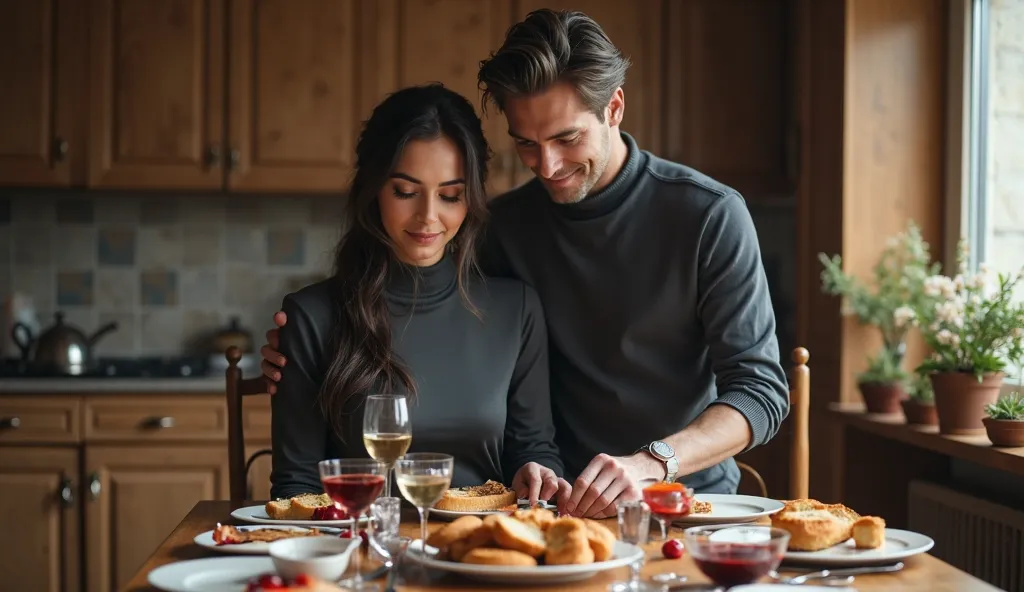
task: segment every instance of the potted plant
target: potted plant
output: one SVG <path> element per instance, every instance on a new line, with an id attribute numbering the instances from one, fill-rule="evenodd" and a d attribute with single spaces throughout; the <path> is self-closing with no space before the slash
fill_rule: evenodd
<path id="1" fill-rule="evenodd" d="M 994 403 L 986 405 L 985 410 L 987 416 L 983 420 L 986 431 L 990 440 L 995 446 L 1018 447 L 1024 447 L 1024 395 L 1018 392 L 1014 392 L 1000 398 Z"/>
<path id="2" fill-rule="evenodd" d="M 841 258 L 837 255 L 830 258 L 823 254 L 818 255 L 824 267 L 821 276 L 823 292 L 843 297 L 842 314 L 856 316 L 861 324 L 872 326 L 880 331 L 883 343 L 880 351 L 869 359 L 869 368 L 857 376 L 858 385 L 868 411 L 874 413 L 898 413 L 906 394 L 905 383 L 908 377 L 902 368 L 906 336 L 914 324 L 915 306 L 922 297 L 924 282 L 939 271 L 939 265 L 930 263 L 929 245 L 924 241 L 916 224 L 910 221 L 907 230 L 889 240 L 873 270 L 873 289 L 843 270 Z"/>
<path id="3" fill-rule="evenodd" d="M 934 395 L 930 379 L 927 375 L 915 374 L 914 378 L 910 383 L 908 390 L 909 398 L 901 402 L 908 425 L 938 425 L 938 419 L 934 402 Z"/>
<path id="4" fill-rule="evenodd" d="M 987 405 L 995 402 L 1004 379 L 1004 371 L 1008 363 L 1017 363 L 1024 355 L 1024 303 L 1014 299 L 1014 290 L 1024 275 L 1024 270 L 1016 274 L 994 276 L 983 264 L 975 274 L 966 274 L 966 247 L 962 241 L 958 248 L 958 265 L 960 273 L 953 278 L 936 274 L 925 281 L 924 299 L 918 302 L 916 314 L 921 333 L 934 353 L 919 366 L 919 371 L 930 373 L 941 434 L 975 434 L 986 430 L 982 421 Z"/>

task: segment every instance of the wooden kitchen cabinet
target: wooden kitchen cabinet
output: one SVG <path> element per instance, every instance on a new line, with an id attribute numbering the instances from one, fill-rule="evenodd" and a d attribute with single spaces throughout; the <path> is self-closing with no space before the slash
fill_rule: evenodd
<path id="1" fill-rule="evenodd" d="M 81 520 L 79 497 L 79 450 L 68 447 L 17 448 L 0 446 L 0 519 L 5 535 L 0 543 L 0 572 L 5 590 L 31 590 L 43 592 L 76 592 L 81 590 L 80 570 L 82 553 L 80 538 Z"/>
<path id="2" fill-rule="evenodd" d="M 225 397 L 222 393 L 155 394 L 62 394 L 29 393 L 0 395 L 0 525 L 20 533 L 18 538 L 0 538 L 0 567 L 12 589 L 78 592 L 107 592 L 119 589 L 199 500 L 229 498 Z M 243 421 L 248 452 L 270 447 L 270 396 L 245 402 Z M 253 498 L 264 499 L 269 496 L 270 457 L 260 457 L 249 473 Z"/>
<path id="3" fill-rule="evenodd" d="M 83 94 L 86 83 L 86 53 L 82 51 L 87 30 L 80 25 L 86 13 L 84 0 L 0 0 L 0 48 L 4 57 L 0 64 L 0 184 L 19 186 L 64 186 L 84 183 L 85 167 Z"/>

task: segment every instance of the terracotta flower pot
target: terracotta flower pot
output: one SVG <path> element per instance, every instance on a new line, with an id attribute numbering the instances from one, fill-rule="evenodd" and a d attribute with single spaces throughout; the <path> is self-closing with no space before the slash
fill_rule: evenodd
<path id="1" fill-rule="evenodd" d="M 983 421 L 988 437 L 994 446 L 1017 447 L 1024 447 L 1024 420 L 1010 420 L 994 419 L 990 417 L 984 417 Z"/>
<path id="2" fill-rule="evenodd" d="M 895 383 L 860 383 L 858 385 L 869 413 L 884 414 L 892 414 L 899 413 L 901 409 L 901 402 L 908 397 L 901 384 Z"/>
<path id="3" fill-rule="evenodd" d="M 938 425 L 938 418 L 935 403 L 923 403 L 913 398 L 902 401 L 902 408 L 908 425 Z"/>
<path id="4" fill-rule="evenodd" d="M 930 375 L 938 417 L 940 433 L 948 435 L 977 435 L 985 432 L 985 427 L 982 421 L 986 416 L 984 409 L 987 404 L 993 403 L 997 400 L 1004 377 L 1002 373 L 987 374 L 980 383 L 973 374 L 961 372 L 938 372 Z"/>

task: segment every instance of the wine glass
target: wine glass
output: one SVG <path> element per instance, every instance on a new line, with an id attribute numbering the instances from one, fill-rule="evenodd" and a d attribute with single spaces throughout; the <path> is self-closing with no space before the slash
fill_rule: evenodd
<path id="1" fill-rule="evenodd" d="M 661 530 L 661 541 L 665 541 L 667 537 L 667 522 L 689 514 L 691 509 L 692 497 L 693 492 L 685 487 L 681 482 L 657 482 L 642 489 L 643 498 L 650 508 L 651 514 L 655 516 Z"/>
<path id="2" fill-rule="evenodd" d="M 444 493 L 450 486 L 453 469 L 453 457 L 447 454 L 431 453 L 412 453 L 404 456 L 396 461 L 395 466 L 396 481 L 401 492 L 419 511 L 421 526 L 421 551 L 426 554 L 427 520 L 429 511 L 442 497 Z"/>
<path id="3" fill-rule="evenodd" d="M 369 456 L 386 464 L 385 483 L 383 493 L 383 497 L 391 497 L 391 472 L 396 460 L 406 453 L 411 443 L 412 434 L 407 402 L 407 396 L 380 394 L 367 396 L 363 419 L 363 441 Z"/>
<path id="4" fill-rule="evenodd" d="M 321 461 L 318 465 L 325 493 L 352 517 L 353 523 L 352 529 L 355 533 L 363 515 L 380 493 L 385 481 L 384 476 L 386 465 L 379 461 L 368 459 L 330 459 Z M 346 587 L 353 590 L 371 589 L 376 590 L 376 585 L 367 585 L 362 578 L 360 554 L 357 550 L 355 554 L 355 575 Z M 357 542 L 359 537 L 352 536 Z"/>
<path id="5" fill-rule="evenodd" d="M 688 528 L 684 532 L 685 547 L 701 571 L 716 584 L 728 587 L 751 584 L 778 567 L 785 554 L 790 536 L 788 531 L 776 527 L 732 524 L 733 525 L 701 526 Z"/>

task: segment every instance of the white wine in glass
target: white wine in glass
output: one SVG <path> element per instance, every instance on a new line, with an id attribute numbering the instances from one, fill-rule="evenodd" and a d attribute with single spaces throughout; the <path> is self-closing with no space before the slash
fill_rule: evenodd
<path id="1" fill-rule="evenodd" d="M 412 434 L 407 399 L 405 395 L 379 395 L 369 395 L 366 399 L 363 421 L 363 441 L 368 454 L 374 459 L 384 463 L 387 467 L 383 496 L 391 497 L 391 472 L 396 460 L 407 452 L 411 444 Z"/>
<path id="2" fill-rule="evenodd" d="M 450 485 L 453 471 L 453 456 L 436 453 L 412 453 L 404 456 L 396 461 L 395 468 L 396 479 L 400 492 L 419 510 L 421 526 L 421 551 L 425 552 L 425 543 L 427 536 L 427 520 L 429 511 L 441 498 Z"/>

